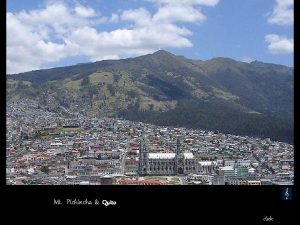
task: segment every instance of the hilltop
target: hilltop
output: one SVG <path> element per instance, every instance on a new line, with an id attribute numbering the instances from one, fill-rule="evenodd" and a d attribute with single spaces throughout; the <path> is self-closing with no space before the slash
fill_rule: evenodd
<path id="1" fill-rule="evenodd" d="M 194 128 L 198 128 L 235 134 L 265 137 L 288 142 L 293 142 L 293 109 L 294 69 L 289 67 L 255 61 L 251 63 L 240 62 L 229 58 L 219 57 L 204 61 L 188 59 L 184 57 L 175 55 L 163 50 L 154 53 L 138 57 L 118 60 L 108 60 L 71 66 L 33 71 L 19 74 L 7 75 L 7 100 L 12 101 L 21 98 L 32 98 L 54 110 L 61 110 L 61 107 L 67 108 L 76 112 L 80 111 L 91 116 L 100 116 L 121 117 L 127 119 L 147 122 L 159 125 L 184 126 Z"/>

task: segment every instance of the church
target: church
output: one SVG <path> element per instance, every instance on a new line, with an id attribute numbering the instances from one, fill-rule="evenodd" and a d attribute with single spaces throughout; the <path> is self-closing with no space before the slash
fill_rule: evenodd
<path id="1" fill-rule="evenodd" d="M 143 137 L 140 144 L 139 157 L 139 166 L 138 171 L 140 176 L 155 175 L 173 176 L 176 175 L 186 175 L 190 173 L 197 173 L 199 165 L 197 160 L 192 153 L 183 153 L 179 139 L 177 139 L 177 143 L 175 153 L 149 153 L 148 149 L 148 145 L 146 144 L 144 136 Z"/>

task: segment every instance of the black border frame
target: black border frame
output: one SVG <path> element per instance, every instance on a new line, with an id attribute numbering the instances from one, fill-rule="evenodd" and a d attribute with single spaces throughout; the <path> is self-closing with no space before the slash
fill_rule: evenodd
<path id="1" fill-rule="evenodd" d="M 291 224 L 294 220 L 296 216 L 294 207 L 298 194 L 296 190 L 297 183 L 297 162 L 295 168 L 295 185 L 291 186 L 292 194 L 292 201 L 283 200 L 282 193 L 285 186 L 261 186 L 257 187 L 241 186 L 124 186 L 120 185 L 116 186 L 14 186 L 6 185 L 6 152 L 3 147 L 1 153 L 1 158 L 4 162 L 1 163 L 3 174 L 0 192 L 5 201 L 0 201 L 1 205 L 5 207 L 5 212 L 10 212 L 14 214 L 22 212 L 30 217 L 35 210 L 46 209 L 54 216 L 53 212 L 57 213 L 68 212 L 75 217 L 77 212 L 96 212 L 95 216 L 101 216 L 101 218 L 114 219 L 118 218 L 118 213 L 124 212 L 128 215 L 124 221 L 137 220 L 135 216 L 142 215 L 142 222 L 153 219 L 159 221 L 159 215 L 167 215 L 169 223 L 173 219 L 178 220 L 182 219 L 186 221 L 190 219 L 200 222 L 205 221 L 215 224 L 217 222 L 224 224 L 228 222 L 242 224 L 246 223 L 253 224 L 266 224 L 262 218 L 270 216 L 274 218 L 273 224 Z M 114 206 L 105 206 L 101 204 L 97 206 L 79 205 L 75 206 L 65 205 L 53 205 L 53 199 L 60 199 L 64 201 L 69 198 L 71 199 L 92 200 L 113 200 L 118 203 Z M 5 134 L 6 126 L 5 124 L 6 112 L 4 105 L 6 104 L 6 86 L 0 89 L 2 106 L 1 114 L 1 141 L 4 141 L 0 146 L 5 146 Z M 1 42 L 2 46 L 1 59 L 2 64 L 1 69 L 6 75 L 6 34 Z M 3 14 L 2 25 L 6 28 L 6 1 L 1 1 L 0 7 Z M 295 129 L 294 133 L 295 161 L 296 161 L 298 143 Z M 298 53 L 295 46 L 294 65 L 297 65 Z M 6 84 L 6 77 L 2 73 L 1 80 L 1 85 Z M 115 217 L 108 216 L 107 212 L 111 212 Z M 296 93 L 295 91 L 294 103 L 296 107 Z M 294 36 L 296 40 L 296 29 L 294 29 Z M 296 74 L 294 82 L 298 79 Z M 294 118 L 296 123 L 297 117 Z"/>

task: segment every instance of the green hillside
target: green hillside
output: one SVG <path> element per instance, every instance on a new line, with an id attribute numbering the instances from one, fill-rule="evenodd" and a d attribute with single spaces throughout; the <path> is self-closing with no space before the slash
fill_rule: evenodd
<path id="1" fill-rule="evenodd" d="M 22 98 L 35 98 L 42 104 L 48 105 L 50 109 L 59 111 L 62 106 L 78 112 L 93 116 L 110 116 L 142 121 L 163 125 L 184 126 L 237 134 L 264 137 L 293 143 L 293 91 L 294 73 L 293 68 L 259 62 L 245 63 L 226 58 L 215 58 L 207 61 L 191 60 L 162 50 L 152 54 L 128 59 L 103 61 L 72 66 L 27 72 L 21 74 L 7 75 L 7 100 L 12 101 Z"/>

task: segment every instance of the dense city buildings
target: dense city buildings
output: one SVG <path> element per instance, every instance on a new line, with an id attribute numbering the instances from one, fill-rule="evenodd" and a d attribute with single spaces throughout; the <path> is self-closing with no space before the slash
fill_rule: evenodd
<path id="1" fill-rule="evenodd" d="M 46 108 L 31 100 L 26 99 L 7 103 L 6 137 L 7 141 L 6 152 L 7 157 L 6 168 L 6 182 L 11 185 L 24 184 L 79 185 L 182 185 L 190 184 L 211 185 L 281 185 L 294 184 L 294 147 L 290 144 L 252 137 L 227 134 L 217 132 L 191 129 L 159 126 L 120 119 L 103 117 L 95 118 L 86 115 L 84 110 L 73 112 L 62 107 L 58 109 Z"/>

